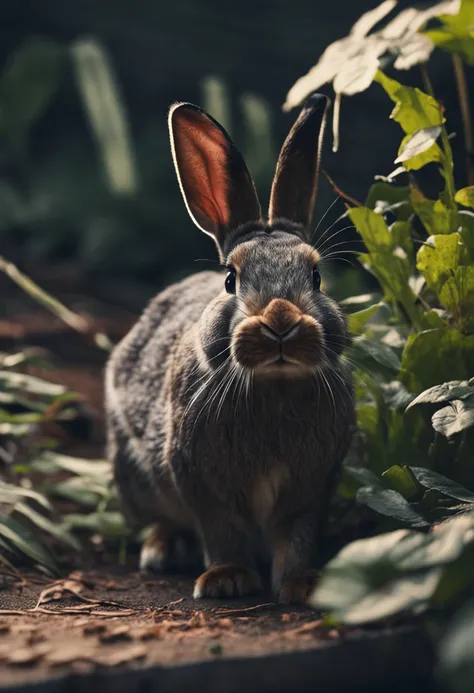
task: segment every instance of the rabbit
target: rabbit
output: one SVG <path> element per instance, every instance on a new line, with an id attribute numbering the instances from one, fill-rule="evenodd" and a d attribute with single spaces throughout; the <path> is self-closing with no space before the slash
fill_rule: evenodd
<path id="1" fill-rule="evenodd" d="M 204 572 L 195 580 L 193 598 L 237 598 L 263 589 L 261 565 L 268 563 L 273 594 L 282 603 L 305 603 L 317 582 L 319 533 L 354 429 L 355 413 L 351 373 L 340 356 L 350 339 L 340 307 L 320 290 L 319 255 L 310 242 L 310 227 L 315 201 L 323 134 L 329 98 L 315 93 L 306 102 L 282 147 L 272 186 L 267 221 L 262 216 L 259 200 L 244 160 L 225 130 L 209 115 L 190 103 L 177 103 L 168 111 L 171 148 L 178 181 L 189 215 L 199 229 L 214 239 L 223 271 L 201 271 L 165 289 L 152 300 L 134 327 L 114 349 L 106 368 L 107 449 L 127 517 L 139 526 L 153 527 L 141 550 L 140 568 L 145 571 L 183 571 L 204 563 Z"/>

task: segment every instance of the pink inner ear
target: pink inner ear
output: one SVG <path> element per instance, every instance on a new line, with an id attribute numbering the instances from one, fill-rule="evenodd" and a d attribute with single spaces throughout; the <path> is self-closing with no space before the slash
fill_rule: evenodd
<path id="1" fill-rule="evenodd" d="M 192 214 L 205 231 L 214 233 L 229 224 L 231 215 L 228 198 L 227 162 L 229 145 L 225 136 L 202 112 L 183 109 L 176 110 L 174 117 L 175 121 L 174 136 L 175 147 L 181 182 L 187 203 Z"/>

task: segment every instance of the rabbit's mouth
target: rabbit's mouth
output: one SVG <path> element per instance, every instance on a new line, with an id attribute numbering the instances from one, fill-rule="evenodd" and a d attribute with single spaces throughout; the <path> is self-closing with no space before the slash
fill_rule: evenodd
<path id="1" fill-rule="evenodd" d="M 232 352 L 235 360 L 243 367 L 265 375 L 287 376 L 302 375 L 325 363 L 325 342 L 323 329 L 319 322 L 311 316 L 305 314 L 293 304 L 283 299 L 273 299 L 261 314 L 252 316 L 242 321 L 235 330 L 232 342 Z"/>

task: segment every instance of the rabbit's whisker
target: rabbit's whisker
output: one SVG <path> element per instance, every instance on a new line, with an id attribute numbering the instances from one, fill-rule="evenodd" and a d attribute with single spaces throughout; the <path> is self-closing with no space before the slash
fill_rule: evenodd
<path id="1" fill-rule="evenodd" d="M 336 196 L 336 197 L 326 210 L 321 218 L 317 224 L 314 231 L 311 235 L 311 237 L 315 235 L 317 232 L 322 223 L 328 214 L 337 202 L 341 199 L 340 196 Z"/>

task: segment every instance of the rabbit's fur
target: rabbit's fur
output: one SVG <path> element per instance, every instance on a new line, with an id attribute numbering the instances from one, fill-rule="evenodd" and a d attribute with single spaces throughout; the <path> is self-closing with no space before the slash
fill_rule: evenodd
<path id="1" fill-rule="evenodd" d="M 141 567 L 158 570 L 181 569 L 197 562 L 200 547 L 206 570 L 196 581 L 194 597 L 242 596 L 262 587 L 258 564 L 266 555 L 271 559 L 273 591 L 281 601 L 305 601 L 315 582 L 319 530 L 341 465 L 350 443 L 355 418 L 351 378 L 339 357 L 348 340 L 344 319 L 336 304 L 318 289 L 317 253 L 309 243 L 308 229 L 312 216 L 327 98 L 316 94 L 310 98 L 284 144 L 273 183 L 268 221 L 262 221 L 257 195 L 243 160 L 224 130 L 204 112 L 189 104 L 177 104 L 170 111 L 170 134 L 176 170 L 188 211 L 196 224 L 215 239 L 222 262 L 231 269 L 227 278 L 222 272 L 201 272 L 171 286 L 154 298 L 134 328 L 115 349 L 107 366 L 106 393 L 109 455 L 127 514 L 137 523 L 154 527 L 141 552 Z"/>

